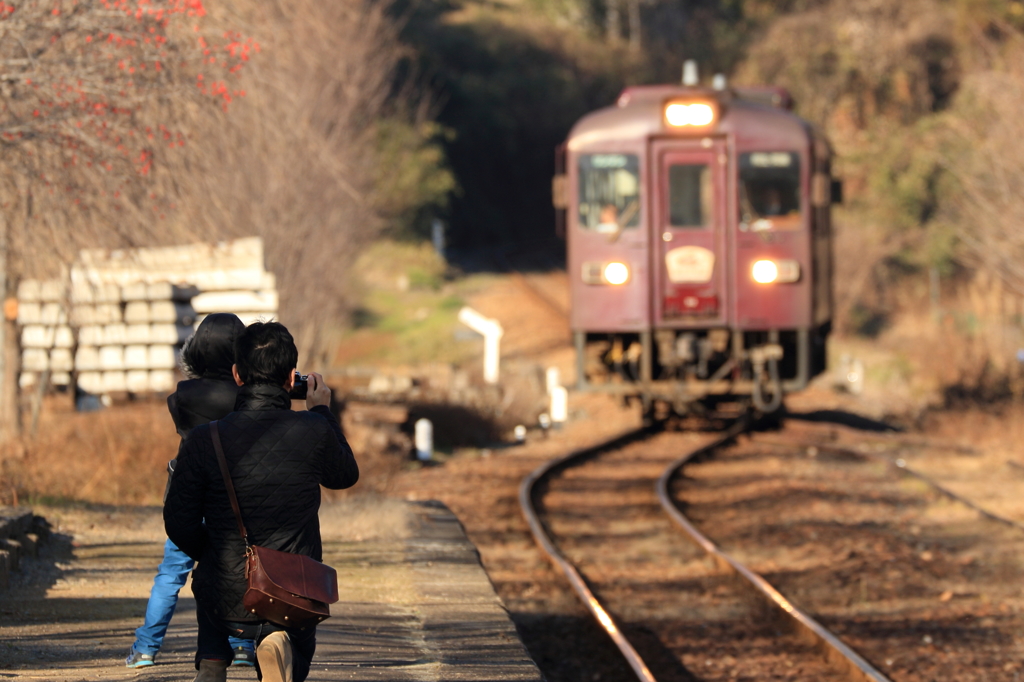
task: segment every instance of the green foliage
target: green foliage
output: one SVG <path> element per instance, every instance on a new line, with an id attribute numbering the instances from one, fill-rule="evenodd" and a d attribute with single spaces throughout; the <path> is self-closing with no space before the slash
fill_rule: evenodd
<path id="1" fill-rule="evenodd" d="M 462 191 L 450 199 L 449 236 L 459 246 L 477 246 L 553 237 L 553 211 L 550 201 L 550 181 L 554 168 L 554 151 L 576 119 L 590 110 L 613 102 L 632 64 L 621 48 L 609 49 L 590 37 L 589 29 L 552 18 L 564 10 L 550 4 L 540 13 L 529 2 L 504 5 L 470 1 L 456 7 L 438 0 L 423 0 L 408 9 L 409 17 L 403 37 L 419 53 L 409 72 L 429 74 L 442 104 L 438 122 L 456 133 L 442 140 L 450 166 Z"/>
<path id="2" fill-rule="evenodd" d="M 356 349 L 345 356 L 344 364 L 410 364 L 440 362 L 462 363 L 472 360 L 480 353 L 479 343 L 454 343 L 456 329 L 462 328 L 456 317 L 465 300 L 493 280 L 490 275 L 475 275 L 450 281 L 445 279 L 446 265 L 428 244 L 385 240 L 372 244 L 354 265 L 353 278 L 361 288 L 362 306 L 350 329 L 341 334 L 340 346 Z"/>
<path id="3" fill-rule="evenodd" d="M 886 262 L 901 269 L 909 274 L 929 266 L 948 262 L 953 258 L 956 245 L 941 217 L 942 202 L 950 184 L 941 153 L 941 115 L 925 116 L 911 126 L 877 124 L 870 142 L 865 142 L 861 151 L 845 158 L 845 168 L 866 174 L 866 190 L 852 200 L 860 217 L 884 225 L 893 240 L 893 249 Z"/>
<path id="4" fill-rule="evenodd" d="M 460 310 L 465 304 L 464 299 L 457 295 L 449 295 L 440 301 L 439 306 L 442 310 Z"/>
<path id="5" fill-rule="evenodd" d="M 978 249 L 1001 250 L 1010 270 L 1020 258 L 1005 256 L 1012 241 L 1013 194 L 997 188 L 1011 185 L 1018 168 L 1004 159 L 1021 158 L 1008 127 L 1007 112 L 1019 111 L 1022 100 L 1007 73 L 1018 73 L 1024 25 L 1024 4 L 1015 0 L 906 0 L 897 4 L 831 0 L 802 7 L 795 3 L 773 15 L 770 3 L 745 3 L 747 20 L 756 14 L 766 30 L 752 45 L 734 81 L 783 85 L 795 96 L 797 112 L 824 129 L 837 151 L 836 169 L 846 186 L 846 206 L 835 214 L 840 247 L 837 254 L 838 327 L 868 332 L 878 316 L 892 316 L 929 267 L 937 267 L 944 277 L 965 277 L 979 264 Z M 978 239 L 971 249 L 965 248 L 965 237 Z M 1001 233 L 989 228 L 1001 220 L 1005 225 Z"/>
<path id="6" fill-rule="evenodd" d="M 731 73 L 762 30 L 780 17 L 821 4 L 810 0 L 535 0 L 398 0 L 393 11 L 406 23 L 401 37 L 413 50 L 405 75 L 414 85 L 427 78 L 439 104 L 438 119 L 445 133 L 431 138 L 443 148 L 454 182 L 429 183 L 417 168 L 432 168 L 433 158 L 408 170 L 410 187 L 427 187 L 430 198 L 450 183 L 462 190 L 447 202 L 428 200 L 432 212 L 443 211 L 449 225 L 449 237 L 457 247 L 552 241 L 554 216 L 550 201 L 550 179 L 554 170 L 554 151 L 582 115 L 613 103 L 622 88 L 630 84 L 679 82 L 682 60 L 692 58 L 699 61 L 706 82 L 714 72 Z M 423 234 L 422 213 L 402 223 L 418 223 Z M 396 189 L 399 198 L 417 195 Z M 831 41 L 825 40 L 821 49 L 831 49 Z M 641 26 L 631 23 L 638 13 Z M 630 40 L 639 38 L 639 50 Z"/>
<path id="7" fill-rule="evenodd" d="M 408 234 L 415 231 L 418 223 L 422 226 L 422 217 L 439 213 L 447 207 L 449 198 L 458 188 L 454 175 L 448 167 L 442 143 L 453 138 L 453 132 L 437 123 L 428 121 L 415 124 L 393 117 L 379 122 L 375 127 L 377 162 L 374 179 L 379 210 L 391 220 L 393 234 Z"/>
<path id="8" fill-rule="evenodd" d="M 437 0 L 395 6 L 406 22 L 402 37 L 415 53 L 405 73 L 428 75 L 439 101 L 439 129 L 381 127 L 383 156 L 391 160 L 379 179 L 392 189 L 387 199 L 406 226 L 422 221 L 421 205 L 448 218 L 452 242 L 465 247 L 550 239 L 553 221 L 549 185 L 554 166 L 553 152 L 577 119 L 589 111 L 611 104 L 622 87 L 634 83 L 677 82 L 683 58 L 697 58 L 705 80 L 715 71 L 726 71 L 736 83 L 784 85 L 794 94 L 798 113 L 825 130 L 837 152 L 837 174 L 845 180 L 847 205 L 836 215 L 842 253 L 857 255 L 837 259 L 840 314 L 858 328 L 872 327 L 868 320 L 891 312 L 893 293 L 932 266 L 947 276 L 963 271 L 962 221 L 950 208 L 958 190 L 950 159 L 968 158 L 973 151 L 948 133 L 951 116 L 967 119 L 960 94 L 964 83 L 979 69 L 996 67 L 1007 58 L 1003 45 L 1024 28 L 1024 4 L 1018 0 L 905 0 L 896 4 L 857 0 L 646 0 L 638 5 L 641 21 L 639 52 L 630 48 L 630 0 Z"/>
<path id="9" fill-rule="evenodd" d="M 889 323 L 887 316 L 881 311 L 857 303 L 851 309 L 848 316 L 848 325 L 857 335 L 873 338 L 878 336 L 881 332 L 885 330 Z"/>
<path id="10" fill-rule="evenodd" d="M 411 268 L 408 273 L 410 287 L 414 289 L 437 291 L 441 288 L 443 281 L 440 273 L 433 272 L 417 268 Z"/>

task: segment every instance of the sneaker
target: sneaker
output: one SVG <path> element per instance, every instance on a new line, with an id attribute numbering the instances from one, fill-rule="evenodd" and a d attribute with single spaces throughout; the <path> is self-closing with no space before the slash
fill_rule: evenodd
<path id="1" fill-rule="evenodd" d="M 256 661 L 256 656 L 254 650 L 240 646 L 235 648 L 231 666 L 254 666 Z"/>
<path id="2" fill-rule="evenodd" d="M 275 631 L 266 637 L 259 645 L 255 651 L 259 662 L 263 682 L 293 682 L 292 667 L 292 647 L 287 633 L 282 631 Z"/>
<path id="3" fill-rule="evenodd" d="M 126 667 L 131 668 L 136 668 L 140 667 L 151 666 L 155 663 L 153 654 L 147 654 L 137 651 L 133 646 L 125 660 Z"/>

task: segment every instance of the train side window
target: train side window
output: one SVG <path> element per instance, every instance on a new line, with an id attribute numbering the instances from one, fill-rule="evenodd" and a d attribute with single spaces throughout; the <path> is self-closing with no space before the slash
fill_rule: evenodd
<path id="1" fill-rule="evenodd" d="M 638 227 L 640 222 L 640 195 L 639 156 L 632 154 L 588 154 L 579 156 L 579 223 L 582 228 L 600 233 L 617 234 L 624 229 Z"/>
<path id="2" fill-rule="evenodd" d="M 783 151 L 764 151 L 739 154 L 740 194 L 740 229 L 744 231 L 795 230 L 801 228 L 800 181 L 800 159 L 798 153 Z"/>
<path id="3" fill-rule="evenodd" d="M 669 190 L 669 210 L 670 224 L 675 227 L 700 228 L 710 224 L 710 208 L 712 204 L 711 195 L 712 189 L 710 169 L 707 164 L 670 165 L 668 172 Z"/>

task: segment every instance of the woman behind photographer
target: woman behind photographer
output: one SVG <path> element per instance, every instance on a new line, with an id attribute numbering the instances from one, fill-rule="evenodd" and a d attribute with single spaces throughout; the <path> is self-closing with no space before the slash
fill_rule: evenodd
<path id="1" fill-rule="evenodd" d="M 195 427 L 223 417 L 233 411 L 238 391 L 231 370 L 234 360 L 234 344 L 237 337 L 246 327 L 234 314 L 217 313 L 207 316 L 181 349 L 181 366 L 189 379 L 178 383 L 176 392 L 168 396 L 168 407 L 178 433 L 183 438 Z M 126 659 L 126 665 L 133 668 L 153 665 L 155 657 L 160 649 L 177 602 L 179 591 L 184 585 L 195 562 L 168 539 L 165 544 L 163 561 L 159 566 L 147 607 L 144 624 L 136 630 L 136 639 Z M 255 659 L 252 641 L 232 638 L 233 665 L 254 665 Z M 171 460 L 167 465 L 172 475 L 177 460 Z"/>

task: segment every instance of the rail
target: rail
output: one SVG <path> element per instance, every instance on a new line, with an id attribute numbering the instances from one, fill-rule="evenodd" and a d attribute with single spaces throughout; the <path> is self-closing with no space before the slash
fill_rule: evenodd
<path id="1" fill-rule="evenodd" d="M 904 459 L 898 458 L 894 460 L 884 455 L 877 453 L 812 442 L 790 443 L 781 443 L 767 438 L 759 441 L 772 446 L 789 447 L 813 447 L 822 452 L 859 459 L 868 459 L 889 465 L 906 475 L 918 479 L 942 495 L 969 508 L 984 517 L 996 522 L 1024 532 L 1024 525 L 1020 522 L 999 515 L 984 508 L 972 500 L 962 496 L 940 484 L 926 475 L 910 467 Z"/>
<path id="2" fill-rule="evenodd" d="M 536 469 L 522 481 L 519 491 L 519 499 L 521 508 L 535 540 L 555 566 L 562 570 L 583 603 L 616 645 L 638 678 L 643 682 L 657 682 L 643 660 L 625 636 L 608 611 L 597 599 L 583 577 L 558 549 L 551 540 L 534 506 L 534 489 L 537 483 L 550 473 L 564 467 L 571 462 L 588 458 L 600 452 L 622 446 L 646 434 L 648 430 L 642 428 L 628 431 L 602 443 L 572 452 L 562 457 L 551 460 Z"/>
<path id="3" fill-rule="evenodd" d="M 657 484 L 657 493 L 662 507 L 681 528 L 722 567 L 732 571 L 752 586 L 767 602 L 770 606 L 782 612 L 803 635 L 816 642 L 833 664 L 845 667 L 853 678 L 873 682 L 890 682 L 887 677 L 811 617 L 798 608 L 762 577 L 720 549 L 697 529 L 678 508 L 671 497 L 669 487 L 671 481 L 685 464 L 698 457 L 706 455 L 732 440 L 746 430 L 749 425 L 744 421 L 740 421 L 713 442 L 694 450 L 677 460 L 664 471 Z"/>

